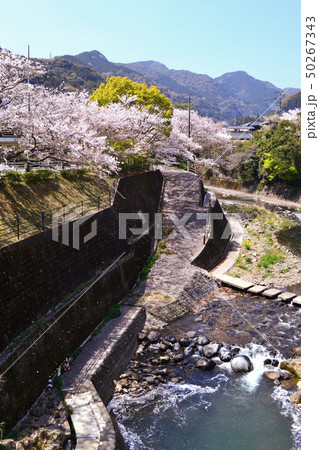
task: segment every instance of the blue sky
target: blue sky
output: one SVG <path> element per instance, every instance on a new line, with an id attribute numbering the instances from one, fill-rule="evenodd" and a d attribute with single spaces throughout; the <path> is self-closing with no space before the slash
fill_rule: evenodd
<path id="1" fill-rule="evenodd" d="M 48 58 L 51 51 L 53 56 L 67 54 L 74 54 L 95 49 L 100 51 L 112 62 L 129 62 L 145 60 L 157 60 L 174 69 L 185 69 L 215 77 L 231 71 L 244 70 L 256 78 L 271 82 L 280 88 L 291 86 L 300 87 L 300 80 L 295 82 L 300 76 L 300 0 L 115 0 L 0 0 L 1 21 L 0 34 L 0 45 L 18 53 L 27 54 L 27 44 L 31 46 L 31 56 Z"/>

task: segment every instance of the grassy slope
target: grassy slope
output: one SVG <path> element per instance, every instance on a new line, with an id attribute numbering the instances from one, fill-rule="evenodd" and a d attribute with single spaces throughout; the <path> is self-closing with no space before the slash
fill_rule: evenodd
<path id="1" fill-rule="evenodd" d="M 2 229 L 16 223 L 16 217 L 18 214 L 24 226 L 32 228 L 41 226 L 41 212 L 46 211 L 45 215 L 48 225 L 51 218 L 51 214 L 50 210 L 57 211 L 64 205 L 72 203 L 80 204 L 84 201 L 85 210 L 92 208 L 90 200 L 97 202 L 96 196 L 101 196 L 101 206 L 105 206 L 108 201 L 108 194 L 110 186 L 107 180 L 101 180 L 96 175 L 90 174 L 86 174 L 71 180 L 65 179 L 60 175 L 53 176 L 46 180 L 38 181 L 35 183 L 16 182 L 8 181 L 0 184 L 0 246 L 1 240 Z M 12 243 L 17 239 L 12 239 Z"/>

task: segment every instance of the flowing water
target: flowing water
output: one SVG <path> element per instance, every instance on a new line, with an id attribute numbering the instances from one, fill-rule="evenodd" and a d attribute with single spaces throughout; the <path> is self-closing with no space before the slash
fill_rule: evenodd
<path id="1" fill-rule="evenodd" d="M 275 386 L 272 381 L 262 375 L 265 369 L 264 360 L 276 358 L 279 363 L 289 355 L 292 349 L 300 345 L 300 310 L 275 300 L 269 305 L 269 300 L 237 294 L 236 305 L 252 325 L 251 334 L 247 323 L 239 321 L 235 331 L 230 324 L 224 324 L 218 316 L 230 315 L 229 305 L 220 299 L 212 298 L 196 310 L 165 328 L 165 334 L 173 334 L 178 339 L 188 331 L 194 330 L 199 334 L 204 334 L 212 340 L 217 328 L 222 336 L 229 334 L 229 342 L 241 342 L 240 353 L 248 355 L 253 363 L 254 370 L 246 374 L 236 374 L 231 369 L 230 363 L 222 363 L 216 358 L 217 365 L 212 372 L 204 372 L 196 369 L 194 362 L 199 355 L 195 354 L 191 356 L 180 366 L 172 366 L 176 376 L 182 376 L 183 380 L 181 384 L 168 383 L 159 385 L 139 396 L 129 395 L 122 395 L 113 399 L 108 407 L 114 412 L 122 433 L 131 450 L 172 450 L 179 449 L 196 450 L 213 449 L 246 450 L 273 449 L 296 450 L 300 448 L 300 406 L 290 404 L 291 386 Z M 269 370 L 279 370 L 278 366 L 265 368 Z"/>
<path id="2" fill-rule="evenodd" d="M 269 354 L 263 347 L 255 345 L 240 351 L 250 355 L 254 365 L 254 371 L 244 375 L 233 374 L 230 368 L 230 363 L 225 363 L 211 373 L 198 371 L 185 377 L 182 384 L 167 383 L 138 398 L 124 396 L 111 402 L 110 407 L 116 415 L 122 433 L 132 450 L 173 450 L 177 449 L 194 450 L 214 449 L 247 450 L 298 449 L 300 442 L 300 408 L 296 405 L 291 405 L 288 392 L 281 387 L 274 387 L 270 381 L 263 376 L 264 367 L 263 361 Z"/>

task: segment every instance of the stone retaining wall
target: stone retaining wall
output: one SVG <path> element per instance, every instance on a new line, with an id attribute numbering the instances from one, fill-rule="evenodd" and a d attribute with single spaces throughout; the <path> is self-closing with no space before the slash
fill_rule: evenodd
<path id="1" fill-rule="evenodd" d="M 119 233 L 118 219 L 120 213 L 144 211 L 150 214 L 150 223 L 152 223 L 154 213 L 158 211 L 161 201 L 163 178 L 159 171 L 153 171 L 120 179 L 113 206 L 97 213 L 80 226 L 80 249 L 75 249 L 70 245 L 62 245 L 62 227 L 59 228 L 59 242 L 52 240 L 52 230 L 48 230 L 6 247 L 0 250 L 0 352 L 31 324 L 61 302 L 62 298 L 70 294 L 81 284 L 89 280 L 116 260 L 124 251 L 128 252 L 130 248 L 128 240 L 118 239 Z M 91 225 L 94 220 L 97 225 L 97 234 L 84 244 L 84 238 L 91 230 Z M 73 220 L 69 224 L 69 244 L 73 242 Z M 150 252 L 148 247 L 146 252 L 138 245 L 135 250 L 143 257 Z"/>

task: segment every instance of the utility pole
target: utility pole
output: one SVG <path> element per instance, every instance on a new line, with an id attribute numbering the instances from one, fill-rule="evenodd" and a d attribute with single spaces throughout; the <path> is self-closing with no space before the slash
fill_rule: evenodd
<path id="1" fill-rule="evenodd" d="M 190 138 L 191 134 L 191 113 L 190 102 L 190 98 L 189 96 L 188 103 L 188 138 Z"/>
<path id="2" fill-rule="evenodd" d="M 28 112 L 30 115 L 30 89 L 29 91 L 30 78 L 29 69 L 28 72 L 27 82 L 28 86 Z M 30 45 L 28 45 L 28 61 L 30 58 Z"/>

